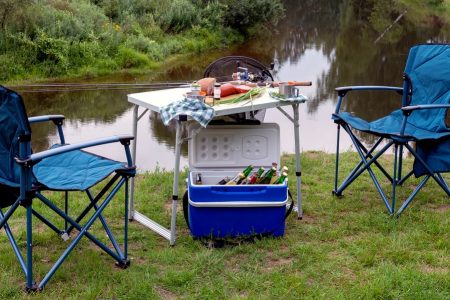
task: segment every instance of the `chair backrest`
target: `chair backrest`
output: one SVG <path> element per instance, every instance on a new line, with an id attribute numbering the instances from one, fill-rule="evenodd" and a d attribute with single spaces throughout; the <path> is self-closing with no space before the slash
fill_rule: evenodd
<path id="1" fill-rule="evenodd" d="M 21 96 L 14 92 L 0 85 L 0 183 L 12 187 L 18 187 L 20 184 L 20 167 L 15 163 L 14 158 L 19 156 L 19 137 L 23 135 L 30 135 L 31 131 L 23 102 Z"/>
<path id="2" fill-rule="evenodd" d="M 247 68 L 249 72 L 254 74 L 260 77 L 260 81 L 273 81 L 272 75 L 267 67 L 257 60 L 250 57 L 242 56 L 228 56 L 217 59 L 213 62 L 205 69 L 203 77 L 213 77 L 220 81 L 227 81 L 232 80 L 232 74 L 238 71 L 238 67 Z"/>
<path id="3" fill-rule="evenodd" d="M 450 103 L 450 44 L 424 44 L 412 47 L 409 54 L 404 73 L 405 79 L 409 84 L 412 91 L 411 99 L 409 105 L 432 104 L 446 104 Z M 437 132 L 448 131 L 445 121 L 447 109 L 434 109 L 430 110 L 424 110 L 413 112 L 408 121 L 418 127 L 423 128 Z"/>

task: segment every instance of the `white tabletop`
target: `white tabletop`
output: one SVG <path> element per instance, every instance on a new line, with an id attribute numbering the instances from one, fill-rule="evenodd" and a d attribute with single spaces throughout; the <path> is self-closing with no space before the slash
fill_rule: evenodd
<path id="1" fill-rule="evenodd" d="M 183 99 L 183 94 L 190 91 L 190 88 L 174 88 L 172 89 L 168 89 L 130 94 L 128 96 L 128 100 L 129 102 L 159 113 L 161 107 L 163 107 L 173 102 L 178 101 Z M 232 104 L 226 104 L 216 105 L 213 107 L 215 111 L 215 116 L 221 116 L 269 108 L 279 107 L 293 104 L 292 102 L 284 101 L 280 101 L 269 96 L 267 89 L 263 94 L 259 96 L 252 101 L 244 101 L 240 103 Z"/>

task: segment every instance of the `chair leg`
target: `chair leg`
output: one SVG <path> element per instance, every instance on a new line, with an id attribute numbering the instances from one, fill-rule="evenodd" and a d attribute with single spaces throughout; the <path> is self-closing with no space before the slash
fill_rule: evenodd
<path id="1" fill-rule="evenodd" d="M 373 163 L 379 168 L 392 184 L 393 179 L 381 165 L 377 162 L 377 158 L 383 154 L 394 142 L 390 142 L 388 147 L 383 147 L 375 156 L 371 155 L 380 144 L 384 138 L 377 139 L 379 140 L 374 144 L 370 150 L 367 150 L 358 140 L 351 131 L 351 129 L 347 126 L 343 125 L 344 130 L 349 134 L 356 149 L 363 152 L 366 159 L 370 158 L 369 165 Z M 365 165 L 364 160 L 361 160 L 356 166 L 343 181 L 340 186 L 333 191 L 333 195 L 341 196 L 343 191 L 368 167 Z M 364 167 L 361 169 L 362 165 Z"/>
<path id="2" fill-rule="evenodd" d="M 430 175 L 426 175 L 424 179 L 422 181 L 415 189 L 412 193 L 404 202 L 397 212 L 396 215 L 397 219 L 399 217 L 402 213 L 408 206 L 417 194 L 422 188 L 428 180 L 430 177 Z"/>
<path id="3" fill-rule="evenodd" d="M 120 175 L 116 174 L 114 176 L 105 186 L 97 195 L 94 200 L 95 200 L 94 203 L 97 203 L 106 193 L 118 179 L 119 179 Z M 93 207 L 93 203 L 91 202 L 76 219 L 75 222 L 78 223 L 82 220 Z M 66 234 L 69 235 L 70 233 L 75 227 L 71 224 L 67 230 L 66 229 Z"/>
<path id="4" fill-rule="evenodd" d="M 449 197 L 450 195 L 450 190 L 444 179 L 440 173 L 434 174 L 430 167 L 426 163 L 409 144 L 405 144 L 405 146 L 416 159 L 421 163 L 428 173 L 425 177 L 412 193 L 404 202 L 397 212 L 396 214 L 398 218 L 412 201 L 425 184 L 429 179 L 430 177 L 434 179 L 442 189 L 446 192 Z"/>
<path id="5" fill-rule="evenodd" d="M 79 233 L 67 248 L 40 283 L 38 288 L 42 289 L 54 274 L 71 252 L 81 239 L 84 235 L 88 236 L 88 232 L 87 232 L 94 222 L 100 215 L 118 191 L 123 184 L 126 179 L 122 178 L 119 182 L 113 189 L 103 202 L 98 208 L 87 222 L 85 226 L 81 228 Z M 58 211 L 64 215 L 62 211 L 58 209 Z M 68 219 L 69 223 L 71 220 L 69 217 Z M 119 261 L 122 259 L 120 258 L 117 260 Z"/>
<path id="6" fill-rule="evenodd" d="M 65 214 L 69 215 L 68 208 L 69 210 L 68 205 L 68 191 L 65 191 Z M 68 228 L 68 224 L 67 220 L 64 220 L 64 229 L 66 233 Z"/>
<path id="7" fill-rule="evenodd" d="M 350 135 L 351 138 L 364 164 L 364 167 L 359 170 L 355 175 L 352 180 L 352 181 L 358 176 L 363 172 L 361 171 L 367 170 L 375 186 L 387 208 L 390 213 L 392 213 L 392 209 L 385 194 L 382 189 L 371 168 L 370 165 L 390 147 L 393 143 L 392 141 L 390 142 L 378 153 L 368 162 L 363 152 L 360 147 L 357 147 L 356 137 L 355 139 L 354 135 Z"/>
<path id="8" fill-rule="evenodd" d="M 445 185 L 448 191 L 449 189 L 450 191 L 450 189 L 446 182 L 442 176 L 441 173 L 437 173 L 438 178 L 440 179 L 444 186 Z"/>
<path id="9" fill-rule="evenodd" d="M 366 150 L 368 149 L 357 139 L 355 140 L 357 141 L 359 146 L 363 151 L 365 154 L 366 152 L 366 159 L 368 158 L 372 158 L 372 153 L 384 139 L 383 137 L 380 137 L 370 150 Z M 388 180 L 389 181 L 392 183 L 393 180 L 389 173 L 384 169 L 378 161 L 374 161 L 375 166 L 381 171 Z"/>
<path id="10" fill-rule="evenodd" d="M 340 136 L 340 126 L 338 123 L 337 128 L 337 142 L 336 151 L 335 170 L 335 181 L 333 193 L 334 194 L 338 196 L 342 196 L 341 195 L 337 195 L 336 192 L 338 188 L 338 183 L 339 165 L 339 154 Z"/>
<path id="11" fill-rule="evenodd" d="M 399 161 L 399 165 L 398 170 L 399 168 L 398 176 L 398 180 L 397 185 L 400 186 L 410 177 L 414 174 L 414 172 L 413 170 L 409 171 L 402 179 L 403 171 L 403 156 L 405 145 L 403 144 L 400 145 Z"/>
<path id="12" fill-rule="evenodd" d="M 59 235 L 61 235 L 65 232 L 57 228 L 54 224 L 49 221 L 39 213 L 33 209 L 32 211 L 33 215 L 39 219 L 42 222 Z"/>
<path id="13" fill-rule="evenodd" d="M 401 186 L 408 178 L 414 174 L 414 172 L 412 169 L 407 175 L 399 180 L 397 184 Z M 400 176 L 399 177 L 400 179 Z"/>
<path id="14" fill-rule="evenodd" d="M 117 241 L 103 216 L 100 214 L 98 217 L 107 235 L 116 251 L 119 256 L 123 259 L 124 256 Z M 96 203 L 94 203 L 94 199 L 90 191 L 86 189 L 86 193 L 88 197 L 93 205 L 94 208 L 97 212 L 98 208 L 98 207 Z"/>
<path id="15" fill-rule="evenodd" d="M 398 160 L 399 158 L 398 171 L 398 177 L 399 179 L 397 183 L 399 186 L 399 183 L 402 177 L 403 159 L 403 147 L 402 143 L 399 147 L 399 155 Z"/>
<path id="16" fill-rule="evenodd" d="M 32 203 L 31 205 L 32 200 L 27 200 L 28 203 L 25 205 L 26 209 L 26 228 L 27 244 L 26 248 L 27 258 L 26 266 L 27 265 L 26 279 L 26 283 L 25 290 L 28 292 L 34 292 L 39 290 L 34 281 L 33 276 L 33 268 L 32 249 L 33 245 L 32 244 Z"/>
<path id="17" fill-rule="evenodd" d="M 25 275 L 25 278 L 27 275 L 27 267 L 16 241 L 13 235 L 7 222 L 6 222 L 3 227 L 11 244 L 12 247 L 21 267 Z M 4 219 L 4 215 L 1 209 L 0 210 L 0 219 Z"/>
<path id="18" fill-rule="evenodd" d="M 125 190 L 125 214 L 124 223 L 125 221 L 124 228 L 124 257 L 128 262 L 128 227 L 129 219 L 128 217 L 129 213 L 128 208 L 129 210 L 129 178 L 126 179 Z"/>
<path id="19" fill-rule="evenodd" d="M 436 175 L 435 175 L 431 169 L 417 153 L 410 145 L 407 144 L 405 145 L 407 148 L 416 159 L 422 164 L 429 174 L 447 194 L 449 197 L 450 195 L 450 190 L 445 182 L 440 179 L 443 178 Z"/>
<path id="20" fill-rule="evenodd" d="M 396 195 L 397 177 L 397 172 L 401 173 L 400 172 L 400 170 L 398 170 L 400 167 L 398 163 L 398 154 L 400 150 L 398 144 L 395 144 L 394 149 L 394 158 L 393 175 L 392 190 L 392 194 L 391 207 L 390 214 L 394 214 L 396 201 Z"/>
<path id="21" fill-rule="evenodd" d="M 8 221 L 11 216 L 16 210 L 20 204 L 20 203 L 19 199 L 18 201 L 14 202 L 6 212 L 3 217 L 0 221 L 0 229 L 3 228 L 4 224 Z"/>

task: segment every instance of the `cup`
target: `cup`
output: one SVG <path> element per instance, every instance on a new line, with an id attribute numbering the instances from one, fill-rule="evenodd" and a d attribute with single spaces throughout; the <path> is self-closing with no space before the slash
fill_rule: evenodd
<path id="1" fill-rule="evenodd" d="M 185 95 L 186 98 L 188 99 L 199 100 L 203 102 L 204 102 L 205 98 L 205 95 L 200 94 L 196 93 L 198 94 L 191 92 L 187 92 Z"/>
<path id="2" fill-rule="evenodd" d="M 291 85 L 287 83 L 289 82 L 280 82 L 279 85 L 279 93 L 282 95 L 286 98 L 296 98 L 300 96 L 299 90 L 295 85 Z"/>

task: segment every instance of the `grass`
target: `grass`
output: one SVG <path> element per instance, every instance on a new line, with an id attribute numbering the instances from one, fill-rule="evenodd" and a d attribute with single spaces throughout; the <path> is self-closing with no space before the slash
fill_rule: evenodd
<path id="1" fill-rule="evenodd" d="M 294 299 L 304 298 L 335 299 L 450 299 L 450 201 L 434 182 L 430 181 L 399 220 L 389 216 L 368 175 L 364 174 L 345 191 L 344 198 L 334 198 L 331 193 L 334 176 L 334 155 L 307 151 L 302 158 L 302 189 L 304 204 L 304 219 L 298 221 L 293 214 L 287 220 L 286 232 L 284 238 L 264 238 L 253 243 L 243 243 L 218 249 L 210 249 L 190 237 L 181 212 L 177 213 L 178 239 L 175 247 L 169 247 L 167 241 L 135 222 L 131 223 L 129 232 L 131 267 L 126 270 L 116 269 L 111 259 L 83 239 L 42 292 L 32 295 L 25 294 L 22 290 L 24 278 L 3 232 L 0 236 L 0 299 L 51 299 L 73 298 L 90 299 L 96 298 L 109 299 Z M 171 173 L 162 170 L 137 177 L 136 208 L 168 227 L 170 218 Z M 46 273 L 66 244 L 41 224 L 35 220 L 34 252 L 35 275 L 38 280 Z M 25 245 L 24 218 L 15 217 L 10 223 L 21 247 Z M 114 202 L 107 215 L 116 232 L 123 221 L 118 202 Z M 344 153 L 341 177 L 358 161 L 356 153 Z M 412 178 L 398 191 L 402 200 L 420 180 Z M 294 156 L 284 155 L 282 160 L 291 170 L 295 169 Z M 291 171 L 290 184 L 293 189 L 295 180 Z M 382 164 L 388 166 L 392 158 L 387 157 Z M 406 159 L 406 165 L 411 167 L 411 159 Z M 101 233 L 98 226 L 91 231 Z M 73 209 L 79 208 L 74 202 Z"/>

